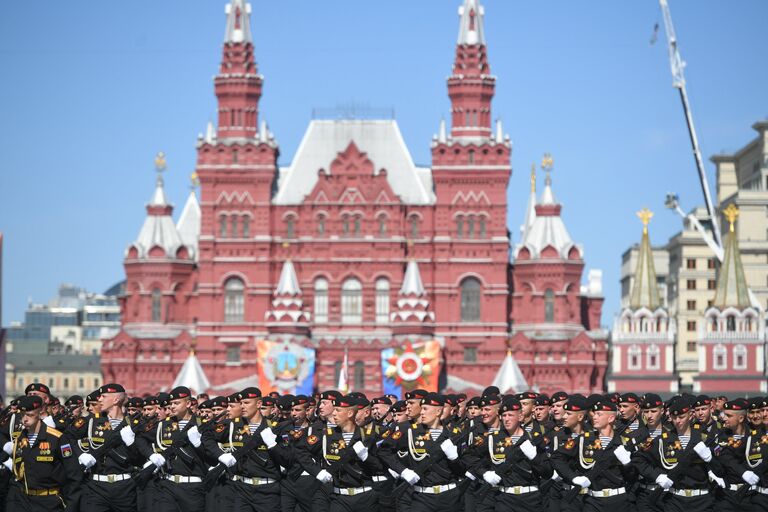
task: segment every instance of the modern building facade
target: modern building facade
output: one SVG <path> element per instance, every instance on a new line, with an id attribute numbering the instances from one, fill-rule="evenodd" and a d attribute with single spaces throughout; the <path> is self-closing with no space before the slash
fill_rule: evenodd
<path id="1" fill-rule="evenodd" d="M 491 72 L 483 20 L 485 11 L 478 0 L 463 1 L 454 65 L 446 87 L 451 101 L 450 128 L 444 122 L 431 144 L 431 167 L 415 165 L 394 119 L 312 119 L 292 163 L 278 166 L 278 142 L 258 114 L 263 82 L 256 65 L 248 2 L 234 0 L 227 6 L 225 39 L 220 69 L 214 80 L 219 122 L 198 139 L 196 176 L 200 185 L 200 201 L 193 192 L 175 224 L 160 172 L 139 235 L 125 252 L 126 288 L 121 300 L 122 331 L 103 346 L 102 363 L 105 378 L 123 383 L 131 393 L 142 394 L 168 387 L 193 348 L 215 391 L 238 389 L 248 382 L 285 389 L 307 378 L 313 388 L 336 387 L 342 359 L 348 356 L 351 388 L 372 393 L 417 387 L 473 391 L 490 384 L 510 346 L 528 383 L 543 390 L 563 389 L 585 393 L 602 390 L 607 360 L 607 332 L 600 327 L 602 300 L 601 273 L 591 272 L 588 285 L 582 286 L 583 249 L 568 236 L 547 168 L 547 183 L 540 198 L 533 189 L 525 216 L 525 233 L 512 252 L 507 223 L 507 189 L 511 172 L 511 141 L 491 114 L 497 79 Z M 162 155 L 155 164 L 159 172 L 166 167 Z"/>

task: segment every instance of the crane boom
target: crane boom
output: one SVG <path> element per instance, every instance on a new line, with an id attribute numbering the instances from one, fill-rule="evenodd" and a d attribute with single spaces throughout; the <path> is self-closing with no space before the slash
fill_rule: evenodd
<path id="1" fill-rule="evenodd" d="M 711 221 L 713 240 L 722 249 L 722 242 L 719 221 L 715 211 L 710 191 L 708 180 L 702 159 L 688 98 L 683 70 L 685 64 L 681 57 L 669 7 L 667 0 L 659 0 L 662 11 L 668 45 L 670 64 L 673 80 L 673 85 L 679 92 L 685 116 L 689 134 L 707 211 Z"/>

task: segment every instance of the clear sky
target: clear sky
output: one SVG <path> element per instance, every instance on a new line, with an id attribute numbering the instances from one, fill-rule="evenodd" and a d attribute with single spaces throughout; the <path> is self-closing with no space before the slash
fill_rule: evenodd
<path id="1" fill-rule="evenodd" d="M 224 0 L 181 0 L 113 2 L 83 0 L 76 2 L 5 2 L 0 19 L 0 228 L 5 234 L 3 323 L 22 319 L 28 297 L 42 303 L 54 295 L 60 282 L 71 282 L 101 292 L 123 278 L 123 250 L 138 234 L 154 184 L 153 158 L 158 149 L 167 152 L 166 189 L 179 214 L 188 193 L 188 177 L 194 168 L 196 136 L 216 113 L 211 77 L 217 72 L 224 29 Z M 679 192 L 686 211 L 702 200 L 677 93 L 672 87 L 661 16 L 657 1 L 484 0 L 491 69 L 498 78 L 492 116 L 502 118 L 514 145 L 507 220 L 516 243 L 529 189 L 529 167 L 548 151 L 555 157 L 554 192 L 563 205 L 563 217 L 573 238 L 584 245 L 587 268 L 603 268 L 606 304 L 602 323 L 610 325 L 619 303 L 620 254 L 641 236 L 641 226 L 634 212 L 646 206 L 657 212 L 650 229 L 653 244 L 662 244 L 680 228 L 680 219 L 662 207 L 666 191 Z M 449 108 L 445 82 L 454 56 L 460 0 L 313 1 L 283 0 L 272 2 L 253 0 L 252 24 L 259 70 L 266 78 L 260 109 L 281 145 L 281 165 L 290 162 L 314 108 L 353 102 L 392 108 L 416 163 L 430 164 L 429 142 Z M 765 36 L 768 1 L 670 0 L 686 71 L 690 97 L 705 159 L 718 152 L 736 150 L 754 138 L 753 123 L 768 116 L 768 72 Z M 655 23 L 661 24 L 656 45 L 649 45 Z"/>

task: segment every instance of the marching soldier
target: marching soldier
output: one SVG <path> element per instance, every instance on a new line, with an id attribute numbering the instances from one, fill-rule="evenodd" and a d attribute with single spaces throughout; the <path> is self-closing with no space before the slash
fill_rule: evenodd
<path id="1" fill-rule="evenodd" d="M 559 450 L 561 446 L 567 445 L 571 450 L 575 443 L 584 432 L 588 410 L 586 398 L 580 395 L 571 395 L 563 406 L 563 424 L 561 429 L 551 438 L 549 446 L 550 460 L 554 461 L 554 456 Z M 581 511 L 586 490 L 572 493 L 573 486 L 571 482 L 572 478 L 567 483 L 563 483 L 563 476 L 554 470 L 552 478 L 556 483 L 550 487 L 548 495 L 548 510 L 552 512 L 566 511 L 573 512 Z M 576 458 L 565 458 L 563 463 L 568 463 L 571 474 L 579 474 L 583 469 Z M 567 501 L 563 500 L 565 493 L 570 493 Z"/>
<path id="2" fill-rule="evenodd" d="M 62 511 L 66 508 L 66 496 L 62 495 L 67 480 L 76 481 L 80 473 L 73 455 L 73 448 L 60 431 L 48 426 L 41 418 L 44 406 L 42 398 L 38 396 L 27 396 L 19 398 L 18 409 L 23 427 L 19 435 L 13 442 L 11 457 L 5 464 L 12 471 L 14 491 L 8 494 L 8 510 L 23 512 L 39 512 Z"/>

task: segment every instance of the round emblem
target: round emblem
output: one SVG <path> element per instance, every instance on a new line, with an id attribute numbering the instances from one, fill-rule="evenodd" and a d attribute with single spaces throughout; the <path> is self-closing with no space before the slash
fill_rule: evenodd
<path id="1" fill-rule="evenodd" d="M 396 368 L 398 376 L 403 380 L 408 381 L 412 381 L 421 376 L 423 367 L 424 365 L 420 357 L 416 354 L 412 352 L 405 352 L 396 360 Z"/>

